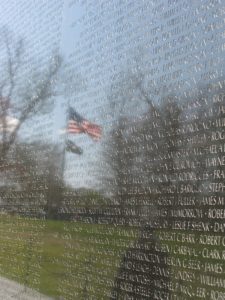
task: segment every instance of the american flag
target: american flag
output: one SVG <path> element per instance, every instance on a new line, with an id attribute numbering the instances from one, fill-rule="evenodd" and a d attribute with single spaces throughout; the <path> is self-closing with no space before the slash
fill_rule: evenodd
<path id="1" fill-rule="evenodd" d="M 102 130 L 100 126 L 93 123 L 85 119 L 80 115 L 71 107 L 69 109 L 69 118 L 67 132 L 73 134 L 78 134 L 83 133 L 87 134 L 93 139 L 97 141 L 100 140 L 100 139 L 102 135 Z"/>

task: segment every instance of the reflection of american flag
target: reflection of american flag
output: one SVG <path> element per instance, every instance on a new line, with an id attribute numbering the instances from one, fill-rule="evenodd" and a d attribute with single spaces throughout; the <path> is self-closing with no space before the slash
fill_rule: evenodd
<path id="1" fill-rule="evenodd" d="M 74 109 L 70 107 L 69 110 L 69 118 L 68 127 L 67 129 L 68 133 L 76 134 L 83 133 L 87 134 L 96 141 L 100 139 L 102 134 L 102 131 L 100 126 L 90 122 L 78 114 Z"/>

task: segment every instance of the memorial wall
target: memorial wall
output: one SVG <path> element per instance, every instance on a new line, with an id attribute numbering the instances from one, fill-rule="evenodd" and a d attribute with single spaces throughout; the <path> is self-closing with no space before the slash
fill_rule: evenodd
<path id="1" fill-rule="evenodd" d="M 182 300 L 197 299 L 225 300 L 225 87 L 225 2 L 221 0 L 65 0 L 27 1 L 2 0 L 0 6 L 0 200 L 0 299 L 37 299 L 74 300 L 79 299 Z"/>

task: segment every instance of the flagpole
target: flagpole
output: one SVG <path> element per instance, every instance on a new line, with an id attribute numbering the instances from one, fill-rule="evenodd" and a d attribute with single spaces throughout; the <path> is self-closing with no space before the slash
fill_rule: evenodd
<path id="1" fill-rule="evenodd" d="M 67 136 L 68 116 L 68 106 L 67 104 L 66 119 L 65 132 L 63 145 L 62 158 L 61 173 L 62 171 L 62 179 L 64 179 L 64 173 L 66 158 L 66 144 Z"/>
<path id="2" fill-rule="evenodd" d="M 65 130 L 66 130 L 64 138 L 64 145 L 62 154 L 62 158 L 61 173 L 62 183 L 64 180 L 64 174 L 66 163 L 66 142 L 68 138 L 67 136 L 67 132 L 69 117 L 69 111 L 70 103 L 68 98 L 67 104 L 66 119 L 66 123 Z"/>
<path id="3" fill-rule="evenodd" d="M 66 164 L 66 150 L 67 132 L 68 123 L 69 105 L 69 99 L 67 103 L 66 120 L 65 132 L 64 139 L 62 152 L 61 169 L 60 179 L 61 181 L 61 190 L 60 195 L 61 199 L 63 196 L 64 182 L 64 175 Z M 60 213 L 60 207 L 58 207 L 58 213 Z M 60 202 L 60 206 L 62 202 L 62 198 Z"/>

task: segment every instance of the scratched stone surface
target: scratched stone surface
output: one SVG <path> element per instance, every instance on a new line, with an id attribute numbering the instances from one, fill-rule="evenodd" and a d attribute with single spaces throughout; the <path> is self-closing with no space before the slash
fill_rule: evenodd
<path id="1" fill-rule="evenodd" d="M 65 300 L 83 299 L 182 300 L 197 299 L 220 300 L 225 299 L 225 121 L 225 3 L 221 0 L 109 0 L 20 0 L 2 0 L 0 10 L 0 229 L 0 299 L 46 299 Z"/>

